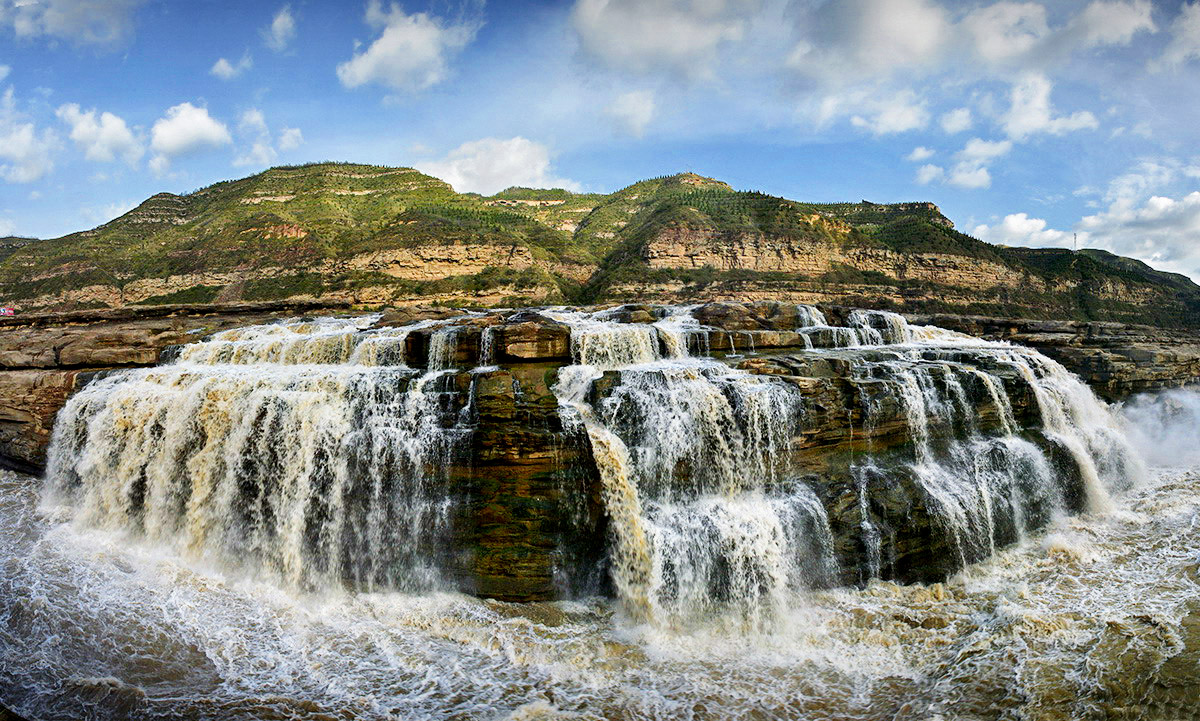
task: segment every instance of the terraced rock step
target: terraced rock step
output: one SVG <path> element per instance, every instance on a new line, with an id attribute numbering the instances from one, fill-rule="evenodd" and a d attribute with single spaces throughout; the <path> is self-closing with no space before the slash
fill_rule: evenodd
<path id="1" fill-rule="evenodd" d="M 67 400 L 52 427 L 47 487 L 84 522 L 133 532 L 159 543 L 244 566 L 301 589 L 345 584 L 355 588 L 452 589 L 509 600 L 543 600 L 606 592 L 621 597 L 630 613 L 666 623 L 720 604 L 758 614 L 788 591 L 881 578 L 934 581 L 1043 525 L 1053 514 L 1105 507 L 1109 491 L 1138 472 L 1105 408 L 1060 365 L 1034 351 L 908 323 L 895 313 L 772 303 L 715 303 L 696 306 L 627 305 L 598 311 L 558 307 L 491 312 L 409 308 L 371 314 L 317 315 L 247 326 L 221 315 L 138 318 L 129 355 L 105 355 L 115 331 L 63 326 L 55 355 L 30 351 L 27 363 L 48 364 L 48 358 L 122 358 L 133 366 L 158 353 L 160 365 L 94 373 L 72 369 L 21 369 L 2 375 L 55 379 L 7 449 L 17 462 L 36 466 L 54 407 Z M 295 309 L 256 308 L 267 317 Z"/>

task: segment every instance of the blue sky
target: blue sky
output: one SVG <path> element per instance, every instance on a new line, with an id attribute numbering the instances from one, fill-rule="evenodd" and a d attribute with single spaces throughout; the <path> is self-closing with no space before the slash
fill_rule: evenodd
<path id="1" fill-rule="evenodd" d="M 1200 280 L 1200 1 L 951 2 L 944 0 L 577 0 L 573 2 L 240 2 L 140 0 L 0 0 L 0 234 L 54 237 L 106 222 L 157 191 L 181 192 L 276 165 L 328 159 L 418 167 L 464 190 L 491 193 L 514 183 L 607 192 L 646 177 L 692 169 L 735 185 L 803 200 L 932 200 L 962 229 L 991 242 L 1032 245 L 1103 247 Z"/>

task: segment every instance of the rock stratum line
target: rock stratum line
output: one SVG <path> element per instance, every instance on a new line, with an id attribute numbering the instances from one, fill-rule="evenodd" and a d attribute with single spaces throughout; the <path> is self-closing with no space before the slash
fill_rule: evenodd
<path id="1" fill-rule="evenodd" d="M 457 193 L 447 183 L 411 169 L 337 163 L 275 168 L 180 195 L 161 193 L 103 226 L 53 239 L 0 238 L 0 301 L 24 314 L 43 311 L 191 303 L 301 301 L 379 306 L 434 304 L 467 308 L 624 302 L 690 303 L 726 300 L 758 300 L 845 305 L 905 312 L 1147 324 L 1171 328 L 1200 328 L 1200 287 L 1187 278 L 1100 250 L 1033 249 L 991 245 L 963 233 L 933 203 L 812 203 L 734 189 L 719 180 L 686 173 L 640 181 L 609 194 L 513 188 L 489 197 Z"/>

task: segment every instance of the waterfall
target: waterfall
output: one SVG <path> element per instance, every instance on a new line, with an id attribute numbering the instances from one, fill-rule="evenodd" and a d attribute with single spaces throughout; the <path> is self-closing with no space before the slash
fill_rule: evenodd
<path id="1" fill-rule="evenodd" d="M 495 326 L 491 325 L 484 327 L 481 331 L 479 361 L 478 368 L 485 369 L 496 368 L 495 361 Z"/>
<path id="2" fill-rule="evenodd" d="M 96 526 L 126 530 L 201 557 L 265 571 L 292 588 L 322 588 L 349 582 L 355 587 L 425 589 L 442 586 L 442 560 L 454 501 L 447 484 L 449 461 L 471 430 L 457 415 L 455 405 L 462 402 L 443 370 L 453 352 L 454 334 L 441 328 L 432 335 L 430 372 L 420 373 L 400 364 L 404 339 L 414 328 L 363 331 L 373 318 L 272 324 L 225 332 L 184 348 L 174 363 L 156 368 L 120 371 L 95 381 L 73 396 L 57 417 L 48 465 L 49 497 L 75 506 L 79 520 Z"/>
<path id="3" fill-rule="evenodd" d="M 551 317 L 571 326 L 571 348 L 574 359 L 581 365 L 602 368 L 612 368 L 653 361 L 660 357 L 659 333 L 652 325 L 623 323 L 608 319 L 609 312 L 603 311 L 598 313 L 569 312 L 547 313 Z"/>
<path id="4" fill-rule="evenodd" d="M 1197 593 L 1200 388 L 1133 397 L 1112 411 L 1062 366 L 1028 349 L 862 313 L 854 327 L 843 309 L 741 304 L 724 309 L 648 308 L 591 313 L 554 309 L 382 327 L 383 318 L 297 320 L 226 331 L 171 351 L 161 367 L 100 373 L 73 395 L 56 419 L 46 481 L 0 472 L 0 689 L 4 705 L 25 718 L 601 718 L 1108 718 L 1181 719 L 1195 715 L 1200 619 Z M 560 603 L 506 603 L 454 593 L 472 545 L 471 512 L 478 507 L 490 530 L 515 540 L 512 554 L 485 558 L 495 570 L 571 557 L 610 575 L 616 600 L 583 593 Z M 554 514 L 519 515 L 530 508 L 578 511 L 609 536 L 576 556 L 527 544 L 531 525 L 565 522 Z M 757 342 L 754 358 L 708 357 L 727 332 Z M 510 483 L 511 507 L 471 486 Z M 1145 485 L 1139 484 L 1141 451 L 1157 468 Z M 520 440 L 500 449 L 485 442 L 509 432 Z M 577 496 L 555 507 L 549 495 L 568 490 Z"/>
<path id="5" fill-rule="evenodd" d="M 666 316 L 653 324 L 656 329 L 666 349 L 666 355 L 671 358 L 682 358 L 688 356 L 688 338 L 692 335 L 701 330 L 699 322 L 690 314 L 697 306 L 672 307 Z"/>
<path id="6" fill-rule="evenodd" d="M 856 309 L 850 312 L 847 318 L 848 326 L 856 333 L 858 344 L 863 345 L 873 345 L 896 344 L 904 343 L 912 339 L 910 327 L 905 319 L 898 314 L 884 311 L 876 311 Z"/>
<path id="7" fill-rule="evenodd" d="M 604 498 L 614 532 L 612 576 L 630 611 L 640 618 L 687 620 L 717 608 L 768 612 L 786 602 L 786 593 L 830 582 L 835 572 L 832 537 L 824 508 L 811 489 L 798 479 L 782 478 L 779 466 L 802 404 L 796 390 L 712 360 L 686 357 L 687 344 L 679 339 L 657 343 L 664 327 L 696 327 L 684 309 L 655 324 L 614 324 L 592 314 L 558 314 L 553 317 L 569 325 L 577 366 L 563 370 L 556 390 L 566 414 L 586 427 L 605 489 Z M 618 379 L 610 394 L 594 406 L 586 400 L 592 384 L 615 373 Z"/>
<path id="8" fill-rule="evenodd" d="M 614 581 L 636 614 L 672 623 L 703 615 L 717 607 L 769 615 L 788 594 L 827 584 L 839 575 L 831 544 L 816 540 L 831 537 L 824 505 L 799 469 L 790 466 L 791 447 L 803 428 L 808 398 L 793 385 L 704 358 L 686 357 L 686 343 L 664 339 L 664 324 L 613 323 L 602 314 L 557 314 L 556 318 L 570 325 L 576 366 L 566 369 L 557 390 L 565 413 L 584 425 L 592 440 L 614 534 Z M 883 576 L 894 552 L 871 498 L 904 477 L 915 483 L 954 555 L 944 567 L 959 568 L 990 555 L 1076 505 L 1098 512 L 1109 507 L 1109 493 L 1139 477 L 1139 464 L 1107 408 L 1073 374 L 1034 351 L 932 328 L 910 326 L 896 313 L 853 310 L 841 330 L 829 327 L 823 313 L 800 311 L 800 330 L 825 333 L 823 347 L 798 351 L 818 358 L 831 353 L 851 364 L 869 439 L 898 413 L 907 430 L 910 451 L 872 452 L 851 464 L 849 491 L 857 497 L 859 525 L 867 577 Z M 1040 423 L 1025 427 L 1017 419 L 1010 395 L 1027 386 Z M 1071 485 L 1078 474 L 1082 500 Z M 677 309 L 670 324 L 684 324 Z M 1063 467 L 1059 451 L 1072 460 Z"/>
<path id="9" fill-rule="evenodd" d="M 589 477 L 606 517 L 608 573 L 627 613 L 640 620 L 671 625 L 729 613 L 755 624 L 775 618 L 799 596 L 839 583 L 940 578 L 1025 537 L 1059 514 L 1109 509 L 1111 493 L 1135 482 L 1143 470 L 1113 415 L 1075 376 L 1033 350 L 909 324 L 895 313 L 776 306 L 770 311 L 788 327 L 762 336 L 751 316 L 738 316 L 732 330 L 701 324 L 697 307 L 541 310 L 543 330 L 556 336 L 571 358 L 550 376 L 531 364 L 523 371 L 555 379 L 548 401 L 556 439 L 589 447 L 597 475 Z M 381 328 L 380 317 L 302 319 L 229 330 L 184 346 L 162 367 L 112 372 L 76 392 L 57 417 L 49 459 L 47 501 L 70 507 L 79 523 L 120 531 L 220 565 L 266 573 L 289 588 L 456 589 L 464 553 L 455 520 L 473 512 L 461 474 L 471 469 L 477 386 L 520 390 L 516 372 L 507 379 L 494 363 L 513 357 L 498 345 L 507 315 L 475 316 Z M 750 355 L 707 356 L 713 336 Z M 790 333 L 802 347 L 771 348 Z M 915 549 L 913 532 L 929 538 Z"/>
<path id="10" fill-rule="evenodd" d="M 1016 372 L 1033 394 L 1040 419 L 1039 430 L 1046 440 L 1069 453 L 1082 484 L 1083 508 L 1102 512 L 1111 508 L 1110 491 L 1128 487 L 1144 475 L 1144 468 L 1110 412 L 1082 382 L 1059 364 L 1029 349 L 983 341 L 934 329 L 890 330 L 894 336 L 921 339 L 890 351 L 885 359 L 861 360 L 856 370 L 860 377 L 879 380 L 884 391 L 866 400 L 868 424 L 890 398 L 899 402 L 913 441 L 913 462 L 908 467 L 937 510 L 937 518 L 950 537 L 961 566 L 993 554 L 998 543 L 1019 540 L 1054 514 L 1068 510 L 1071 494 L 1060 471 L 1056 471 L 1046 452 L 1023 434 L 1014 417 L 1004 379 L 977 364 L 982 360 Z M 998 433 L 980 433 L 976 423 L 980 406 L 969 397 L 985 397 L 997 413 Z M 967 387 L 976 387 L 980 390 L 968 395 Z M 946 439 L 934 444 L 934 436 Z"/>

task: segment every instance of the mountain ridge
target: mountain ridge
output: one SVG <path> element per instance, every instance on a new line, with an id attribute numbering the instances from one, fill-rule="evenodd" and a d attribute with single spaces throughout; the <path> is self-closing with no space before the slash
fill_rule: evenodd
<path id="1" fill-rule="evenodd" d="M 1200 326 L 1200 287 L 1183 276 L 1157 271 L 1138 261 L 1097 250 L 1032 249 L 992 245 L 959 232 L 934 203 L 806 203 L 752 191 L 738 191 L 721 181 L 688 172 L 643 180 L 609 194 L 512 187 L 490 196 L 455 192 L 449 184 L 410 168 L 329 162 L 277 167 L 243 178 L 218 182 L 187 194 L 157 193 L 121 216 L 95 228 L 47 240 L 0 238 L 0 300 L 23 311 L 106 307 L 139 304 L 320 299 L 371 305 L 437 304 L 481 307 L 630 301 L 681 302 L 706 300 L 763 299 L 842 303 L 915 312 L 949 312 L 1017 317 L 1144 322 L 1173 327 Z"/>

